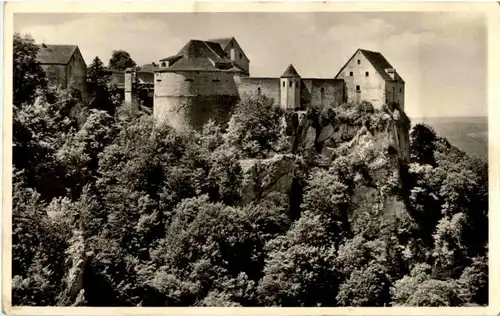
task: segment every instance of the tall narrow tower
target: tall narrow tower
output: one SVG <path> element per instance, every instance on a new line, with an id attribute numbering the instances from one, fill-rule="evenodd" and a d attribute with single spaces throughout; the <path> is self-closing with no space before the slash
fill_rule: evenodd
<path id="1" fill-rule="evenodd" d="M 291 63 L 286 70 L 280 78 L 280 106 L 285 110 L 294 110 L 300 107 L 300 97 L 301 81 L 301 77 Z"/>

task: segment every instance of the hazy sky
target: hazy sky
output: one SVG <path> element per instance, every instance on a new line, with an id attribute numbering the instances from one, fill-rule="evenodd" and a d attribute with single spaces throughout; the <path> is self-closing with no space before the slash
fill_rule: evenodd
<path id="1" fill-rule="evenodd" d="M 113 49 L 126 49 L 138 64 L 149 63 L 177 53 L 189 39 L 206 39 L 216 37 L 235 37 L 249 58 L 251 76 L 265 76 L 280 77 L 289 63 L 293 63 L 300 75 L 306 77 L 333 78 L 358 47 L 381 52 L 396 69 L 406 82 L 406 111 L 411 117 L 424 116 L 487 116 L 487 30 L 485 16 L 473 12 L 441 13 L 405 12 L 363 13 L 324 12 L 318 13 L 150 13 L 130 14 L 15 14 L 14 31 L 32 34 L 38 43 L 57 44 L 75 44 L 79 46 L 85 60 L 89 64 L 96 55 L 107 65 Z"/>

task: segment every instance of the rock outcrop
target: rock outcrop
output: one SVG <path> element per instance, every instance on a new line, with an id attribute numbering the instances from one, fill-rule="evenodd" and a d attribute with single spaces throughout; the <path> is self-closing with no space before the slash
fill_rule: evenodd
<path id="1" fill-rule="evenodd" d="M 244 186 L 243 191 L 243 202 L 244 204 L 263 197 L 272 192 L 279 192 L 287 194 L 290 192 L 294 176 L 295 164 L 295 156 L 291 154 L 280 154 L 268 159 L 248 159 L 240 160 L 240 164 L 242 169 Z"/>

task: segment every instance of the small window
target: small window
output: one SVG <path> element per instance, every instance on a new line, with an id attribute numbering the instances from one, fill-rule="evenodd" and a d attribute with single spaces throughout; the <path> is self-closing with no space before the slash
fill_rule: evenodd
<path id="1" fill-rule="evenodd" d="M 358 58 L 357 62 L 358 66 L 360 64 L 360 60 Z"/>
<path id="2" fill-rule="evenodd" d="M 283 87 L 285 87 L 285 81 L 283 81 Z"/>
<path id="3" fill-rule="evenodd" d="M 188 78 L 187 78 L 183 81 L 190 82 L 194 82 L 194 79 Z"/>
<path id="4" fill-rule="evenodd" d="M 258 94 L 261 94 L 261 89 L 259 86 L 257 90 Z"/>
<path id="5" fill-rule="evenodd" d="M 369 71 L 365 72 L 365 76 L 368 77 L 369 76 L 369 72 L 367 72 Z"/>
<path id="6" fill-rule="evenodd" d="M 164 62 L 162 62 L 161 65 L 161 67 L 166 67 L 166 63 Z"/>
<path id="7" fill-rule="evenodd" d="M 402 92 L 402 88 L 400 88 L 400 92 Z"/>
<path id="8" fill-rule="evenodd" d="M 350 72 L 349 75 L 352 76 L 353 76 L 353 72 Z"/>
<path id="9" fill-rule="evenodd" d="M 294 82 L 290 81 L 289 86 L 292 87 L 293 83 Z"/>
<path id="10" fill-rule="evenodd" d="M 393 91 L 395 91 L 395 87 L 393 87 Z"/>
<path id="11" fill-rule="evenodd" d="M 212 79 L 212 82 L 220 82 L 220 80 L 218 79 Z"/>
<path id="12" fill-rule="evenodd" d="M 239 56 L 240 59 L 242 59 L 242 53 L 240 53 Z"/>
<path id="13" fill-rule="evenodd" d="M 323 93 L 324 91 L 324 87 L 321 87 L 320 92 Z"/>
<path id="14" fill-rule="evenodd" d="M 356 85 L 356 91 L 360 91 L 360 86 L 358 85 Z"/>

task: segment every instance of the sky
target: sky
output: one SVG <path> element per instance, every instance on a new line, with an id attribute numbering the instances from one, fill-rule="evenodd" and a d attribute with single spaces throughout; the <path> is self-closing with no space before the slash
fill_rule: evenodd
<path id="1" fill-rule="evenodd" d="M 487 25 L 485 16 L 478 12 L 285 12 L 265 13 L 256 12 L 252 13 L 132 13 L 112 14 L 24 13 L 14 15 L 14 32 L 30 33 L 37 43 L 56 44 L 75 44 L 79 47 L 88 66 L 96 55 L 107 65 L 113 50 L 122 49 L 128 51 L 139 65 L 152 62 L 176 54 L 189 39 L 204 39 L 234 36 L 250 60 L 250 76 L 279 77 L 289 64 L 293 64 L 302 77 L 317 78 L 333 78 L 358 48 L 381 52 L 406 82 L 405 110 L 410 117 L 487 116 Z"/>

